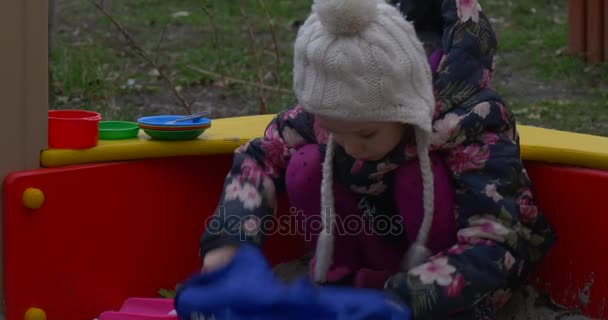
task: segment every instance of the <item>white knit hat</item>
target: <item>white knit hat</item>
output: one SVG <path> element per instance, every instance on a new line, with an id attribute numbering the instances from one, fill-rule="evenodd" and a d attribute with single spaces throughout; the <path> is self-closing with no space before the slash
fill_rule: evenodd
<path id="1" fill-rule="evenodd" d="M 430 67 L 422 44 L 417 37 L 413 27 L 396 8 L 380 0 L 315 0 L 310 15 L 299 30 L 294 48 L 294 91 L 303 108 L 312 113 L 345 120 L 401 122 L 413 125 L 415 129 L 418 158 L 420 163 L 424 187 L 424 218 L 415 243 L 411 247 L 405 259 L 406 269 L 420 263 L 431 254 L 426 245 L 433 216 L 433 179 L 428 151 L 432 129 L 432 119 L 435 105 Z M 333 171 L 334 141 L 330 134 L 323 166 L 322 201 L 323 232 L 319 236 L 316 251 L 314 276 L 316 281 L 324 282 L 333 258 L 333 224 L 335 217 L 332 187 Z"/>

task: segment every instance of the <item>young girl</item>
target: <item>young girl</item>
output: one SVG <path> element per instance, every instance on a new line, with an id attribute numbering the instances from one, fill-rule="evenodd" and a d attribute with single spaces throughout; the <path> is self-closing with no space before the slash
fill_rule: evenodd
<path id="1" fill-rule="evenodd" d="M 218 268 L 228 262 L 241 242 L 263 243 L 265 221 L 275 214 L 277 192 L 286 191 L 291 203 L 304 222 L 306 235 L 317 248 L 311 266 L 311 275 L 317 282 L 383 289 L 410 307 L 417 319 L 430 318 L 439 319 L 462 311 L 473 312 L 478 319 L 494 318 L 494 312 L 507 301 L 511 287 L 523 279 L 554 242 L 553 232 L 535 204 L 530 182 L 521 161 L 515 122 L 496 92 L 488 86 L 496 44 L 494 32 L 475 0 L 445 0 L 441 6 L 443 26 L 441 49 L 428 58 L 412 26 L 397 9 L 381 0 L 315 0 L 311 14 L 299 30 L 294 49 L 294 89 L 298 99 L 298 105 L 277 115 L 267 128 L 264 137 L 250 141 L 235 152 L 233 167 L 228 174 L 218 208 L 201 239 L 200 251 L 204 270 Z"/>

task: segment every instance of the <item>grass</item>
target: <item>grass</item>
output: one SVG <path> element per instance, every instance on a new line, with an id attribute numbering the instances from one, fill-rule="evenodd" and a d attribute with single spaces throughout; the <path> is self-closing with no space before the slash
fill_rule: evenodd
<path id="1" fill-rule="evenodd" d="M 131 0 L 127 1 L 113 1 L 113 5 L 109 11 L 156 61 L 176 85 L 185 88 L 193 86 L 220 85 L 228 95 L 254 95 L 258 90 L 226 83 L 217 84 L 218 78 L 193 71 L 192 66 L 252 82 L 258 82 L 258 76 L 264 77 L 266 85 L 277 86 L 275 51 L 266 14 L 257 1 L 247 1 L 244 10 L 248 19 L 242 14 L 240 2 L 212 1 L 185 1 Z M 86 0 L 63 0 L 57 18 L 56 42 L 51 53 L 51 64 L 54 75 L 52 98 L 52 107 L 76 106 L 88 108 L 99 109 L 106 113 L 108 101 L 119 95 L 168 91 L 166 85 L 145 61 L 129 48 L 124 38 L 104 15 Z M 294 20 L 304 18 L 309 8 L 305 2 L 277 1 L 267 1 L 266 9 L 275 28 L 280 56 L 279 84 L 284 88 L 291 88 L 291 44 L 295 36 Z M 276 95 L 270 94 L 271 111 L 276 111 L 292 98 L 286 96 L 276 99 Z M 248 30 L 253 31 L 256 42 L 255 48 L 258 58 L 254 57 Z M 204 6 L 212 13 L 213 25 L 205 11 Z"/>
<path id="2" fill-rule="evenodd" d="M 587 83 L 592 83 L 596 80 L 608 82 L 608 65 L 603 65 L 592 67 L 588 65 L 581 59 L 566 54 L 568 42 L 567 0 L 553 1 L 534 0 L 522 1 L 507 1 L 506 11 L 504 1 L 490 0 L 484 2 L 488 14 L 495 19 L 504 19 L 504 22 L 495 24 L 500 36 L 499 50 L 503 53 L 513 53 L 518 55 L 518 59 L 512 59 L 512 63 L 520 70 L 530 69 L 535 75 L 546 81 L 565 78 L 573 83 L 581 79 L 581 71 L 590 68 L 583 73 L 590 73 Z"/>
<path id="3" fill-rule="evenodd" d="M 499 38 L 499 64 L 495 79 L 505 77 L 524 78 L 523 84 L 502 84 L 498 81 L 497 88 L 510 103 L 521 123 L 578 132 L 608 136 L 608 64 L 592 65 L 579 58 L 569 54 L 567 50 L 568 40 L 567 0 L 552 1 L 538 0 L 514 1 L 487 0 L 482 2 L 485 10 L 493 19 Z"/>
<path id="4" fill-rule="evenodd" d="M 515 109 L 515 116 L 525 117 L 525 123 L 529 125 L 546 127 L 546 123 L 557 123 L 560 127 L 567 128 L 571 131 L 585 133 L 595 133 L 602 134 L 607 132 L 608 116 L 607 107 L 605 101 L 588 101 L 584 102 L 568 101 L 543 101 L 527 106 L 518 105 Z"/>
<path id="5" fill-rule="evenodd" d="M 491 18 L 499 36 L 498 64 L 493 83 L 513 108 L 521 123 L 608 136 L 608 65 L 591 65 L 567 53 L 567 0 L 481 0 L 482 7 Z M 176 84 L 185 89 L 203 86 L 217 89 L 229 97 L 246 97 L 254 101 L 260 89 L 220 81 L 215 77 L 194 71 L 191 66 L 256 83 L 261 76 L 269 86 L 278 86 L 274 74 L 276 59 L 268 21 L 259 1 L 245 1 L 248 20 L 243 15 L 240 1 L 208 0 L 131 0 L 113 2 L 112 13 L 157 62 Z M 138 111 L 119 97 L 161 94 L 170 94 L 165 84 L 144 60 L 135 54 L 107 18 L 86 0 L 61 0 L 57 19 L 56 42 L 51 55 L 51 63 L 54 76 L 51 100 L 54 108 L 74 106 L 102 110 L 108 118 L 131 119 Z M 265 6 L 275 27 L 280 56 L 280 87 L 291 89 L 292 44 L 296 34 L 298 23 L 304 20 L 310 9 L 310 1 L 265 0 Z M 269 96 L 270 113 L 294 102 L 291 95 Z M 255 34 L 258 59 L 253 55 L 249 31 Z M 204 7 L 208 8 L 215 23 L 211 24 Z"/>

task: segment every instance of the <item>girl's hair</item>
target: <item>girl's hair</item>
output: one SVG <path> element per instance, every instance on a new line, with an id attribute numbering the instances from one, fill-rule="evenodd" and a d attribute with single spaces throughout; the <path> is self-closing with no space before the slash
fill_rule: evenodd
<path id="1" fill-rule="evenodd" d="M 434 52 L 442 47 L 442 34 L 431 31 L 417 31 L 416 34 L 423 44 L 425 50 L 428 56 Z"/>
<path id="2" fill-rule="evenodd" d="M 399 2 L 398 5 L 401 12 L 403 13 L 407 20 L 411 21 L 418 32 L 429 32 L 437 34 L 443 34 L 443 25 L 442 6 L 443 0 L 394 0 L 393 3 Z"/>
<path id="3" fill-rule="evenodd" d="M 444 23 L 442 13 L 442 0 L 391 0 L 390 2 L 398 7 L 407 20 L 412 22 L 416 31 L 418 38 L 423 42 L 425 50 L 428 55 L 441 48 L 442 43 L 443 25 Z"/>

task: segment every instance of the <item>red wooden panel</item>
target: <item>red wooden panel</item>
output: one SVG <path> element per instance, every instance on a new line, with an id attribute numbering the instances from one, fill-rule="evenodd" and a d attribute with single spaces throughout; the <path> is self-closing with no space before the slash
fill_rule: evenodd
<path id="1" fill-rule="evenodd" d="M 46 311 L 49 319 L 74 320 L 93 319 L 105 310 L 117 310 L 128 297 L 154 297 L 160 288 L 172 288 L 191 273 L 199 270 L 198 242 L 205 220 L 217 205 L 224 179 L 231 163 L 230 156 L 203 156 L 85 165 L 17 172 L 6 177 L 4 187 L 4 279 L 7 315 L 7 320 L 21 320 L 28 307 L 38 307 Z M 303 253 L 301 239 L 284 237 L 269 237 L 265 249 L 272 264 L 295 258 Z M 22 205 L 22 193 L 29 187 L 41 189 L 46 199 L 40 210 L 29 210 Z"/>
<path id="2" fill-rule="evenodd" d="M 46 311 L 50 319 L 75 320 L 92 319 L 104 311 L 118 309 L 127 298 L 155 296 L 159 288 L 170 288 L 190 274 L 197 271 L 200 265 L 196 252 L 205 219 L 215 208 L 225 175 L 231 163 L 230 155 L 162 159 L 74 166 L 13 173 L 6 178 L 4 186 L 4 247 L 6 304 L 8 320 L 20 320 L 28 307 L 40 307 Z M 608 171 L 573 168 L 528 162 L 526 166 L 534 183 L 540 207 L 549 217 L 559 236 L 558 242 L 532 279 L 537 287 L 549 291 L 558 302 L 571 307 L 579 305 L 579 293 L 590 283 L 590 301 L 581 309 L 591 317 L 605 317 L 604 308 L 608 294 L 608 261 L 600 259 L 607 241 L 603 237 L 608 220 Z M 272 264 L 298 257 L 304 252 L 300 238 L 277 234 L 268 239 L 265 250 Z M 45 193 L 45 204 L 36 211 L 22 207 L 22 193 L 29 187 L 39 188 Z M 279 214 L 287 213 L 288 203 L 282 196 Z"/>
<path id="3" fill-rule="evenodd" d="M 527 168 L 534 184 L 540 208 L 547 214 L 558 235 L 558 243 L 543 261 L 538 271 L 532 279 L 537 288 L 550 292 L 552 297 L 559 303 L 569 307 L 579 307 L 588 316 L 606 319 L 608 315 L 605 310 L 608 297 L 608 261 L 605 257 L 607 238 L 606 228 L 608 221 L 608 171 L 604 171 L 556 166 L 536 163 L 527 163 Z M 584 305 L 579 294 L 589 288 L 590 296 L 588 304 Z"/>

